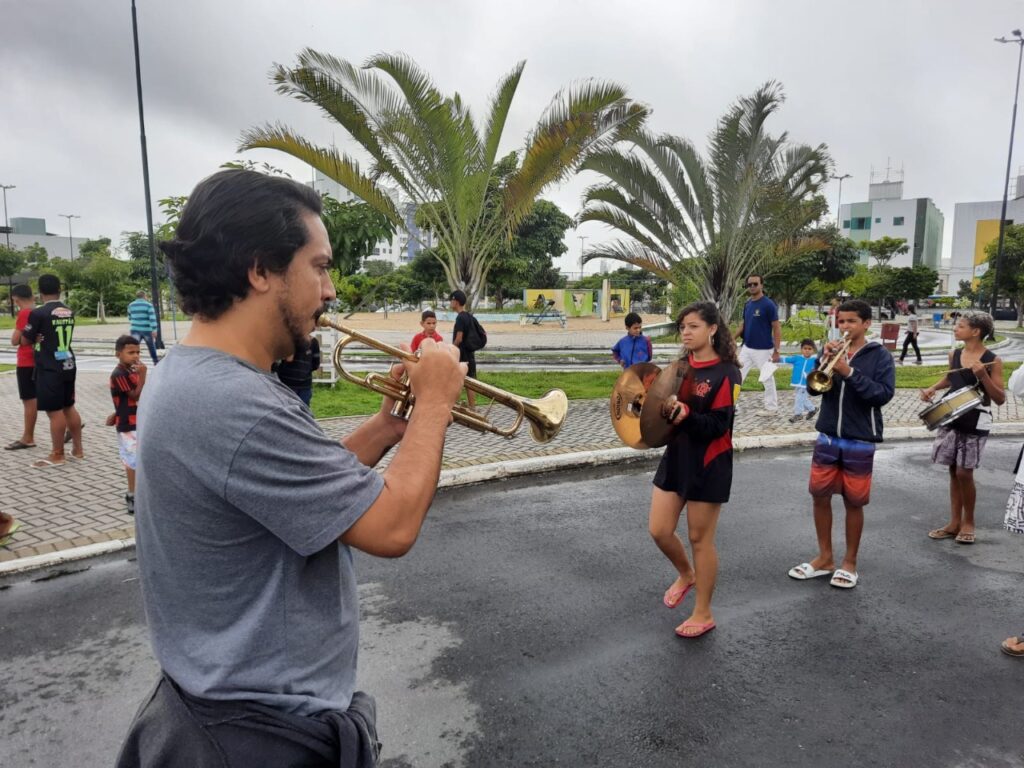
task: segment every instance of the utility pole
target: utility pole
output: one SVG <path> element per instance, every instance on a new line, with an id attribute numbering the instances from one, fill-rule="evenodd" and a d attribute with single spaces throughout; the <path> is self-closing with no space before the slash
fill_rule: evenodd
<path id="1" fill-rule="evenodd" d="M 69 234 L 69 255 L 72 262 L 74 261 L 74 255 L 72 235 L 72 219 L 77 218 L 82 218 L 78 215 L 72 214 L 58 214 L 59 216 L 64 217 L 68 220 Z"/>
<path id="2" fill-rule="evenodd" d="M 844 174 L 840 175 L 832 175 L 831 178 L 838 181 L 839 183 L 837 206 L 837 227 L 841 236 L 842 225 L 841 218 L 841 208 L 842 184 L 844 179 L 852 178 L 852 175 L 848 174 Z"/>
<path id="3" fill-rule="evenodd" d="M 999 224 L 999 231 L 991 305 L 991 311 L 994 317 L 997 307 L 1001 264 L 1003 260 L 1003 251 L 1008 200 L 1008 190 L 1011 167 L 1020 80 L 1022 58 L 1024 58 L 1024 38 L 1020 29 L 1016 29 L 1012 31 L 1013 38 L 1009 39 L 1002 37 L 994 41 L 1005 44 L 1018 44 L 1018 64 L 1012 113 L 1010 137 L 1005 180 L 1004 181 L 1001 214 Z M 1024 313 L 1024 307 L 1017 310 Z"/>
<path id="4" fill-rule="evenodd" d="M 8 189 L 15 189 L 16 185 L 8 185 L 0 184 L 0 188 L 3 192 L 4 222 L 7 248 L 10 248 L 9 225 L 8 221 L 6 193 Z"/>

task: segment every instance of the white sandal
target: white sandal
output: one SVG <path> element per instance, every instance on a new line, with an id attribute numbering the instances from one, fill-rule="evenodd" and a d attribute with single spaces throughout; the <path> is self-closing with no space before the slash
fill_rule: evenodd
<path id="1" fill-rule="evenodd" d="M 844 589 L 852 589 L 857 585 L 859 577 L 856 572 L 850 572 L 843 569 L 837 569 L 834 573 L 830 582 L 831 586 Z"/>
<path id="2" fill-rule="evenodd" d="M 822 570 L 816 569 L 809 563 L 805 562 L 788 570 L 788 577 L 798 580 L 807 580 L 831 575 L 833 572 L 830 570 Z"/>

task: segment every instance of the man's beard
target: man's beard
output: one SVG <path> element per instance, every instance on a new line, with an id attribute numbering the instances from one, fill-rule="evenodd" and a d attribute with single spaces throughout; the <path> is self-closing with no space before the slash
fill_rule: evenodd
<path id="1" fill-rule="evenodd" d="M 301 316 L 291 311 L 287 301 L 287 294 L 279 299 L 279 310 L 291 342 L 291 349 L 281 359 L 294 355 L 298 356 L 304 353 L 310 346 L 309 332 L 306 328 L 310 318 Z M 326 310 L 326 305 L 322 305 L 313 315 L 312 319 L 315 327 L 319 318 Z"/>

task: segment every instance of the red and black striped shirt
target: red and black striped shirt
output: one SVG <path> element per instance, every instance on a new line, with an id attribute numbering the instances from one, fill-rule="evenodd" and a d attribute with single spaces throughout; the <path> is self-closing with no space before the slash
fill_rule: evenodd
<path id="1" fill-rule="evenodd" d="M 137 401 L 129 397 L 128 393 L 136 389 L 139 383 L 139 378 L 138 374 L 120 364 L 112 372 L 110 379 L 110 389 L 116 413 L 116 428 L 118 432 L 136 431 Z"/>

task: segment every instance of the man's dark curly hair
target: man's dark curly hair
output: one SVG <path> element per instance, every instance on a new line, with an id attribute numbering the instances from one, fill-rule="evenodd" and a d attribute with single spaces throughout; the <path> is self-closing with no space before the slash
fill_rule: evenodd
<path id="1" fill-rule="evenodd" d="M 248 271 L 255 263 L 278 275 L 286 271 L 295 253 L 308 242 L 308 229 L 302 218 L 305 213 L 321 214 L 322 200 L 314 190 L 290 179 L 270 176 L 247 170 L 231 169 L 212 174 L 197 185 L 188 199 L 173 239 L 159 244 L 169 264 L 172 278 L 184 312 L 210 320 L 216 319 L 249 293 Z"/>

